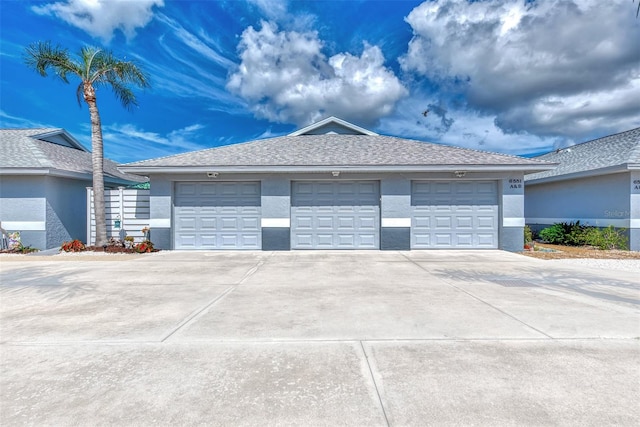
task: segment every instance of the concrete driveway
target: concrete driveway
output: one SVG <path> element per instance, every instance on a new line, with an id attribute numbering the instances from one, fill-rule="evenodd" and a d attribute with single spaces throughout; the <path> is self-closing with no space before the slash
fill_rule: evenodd
<path id="1" fill-rule="evenodd" d="M 640 425 L 640 273 L 572 267 L 498 251 L 355 252 L 167 252 L 137 256 L 0 257 L 0 425 L 344 425 L 365 426 L 446 425 Z"/>

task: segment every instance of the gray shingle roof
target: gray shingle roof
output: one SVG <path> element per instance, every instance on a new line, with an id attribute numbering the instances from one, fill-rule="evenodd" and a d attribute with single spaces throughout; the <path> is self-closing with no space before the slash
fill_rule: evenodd
<path id="1" fill-rule="evenodd" d="M 515 156 L 466 149 L 386 136 L 370 135 L 322 134 L 320 135 L 291 135 L 208 149 L 182 154 L 136 162 L 123 165 L 124 168 L 162 168 L 234 166 L 241 167 L 260 166 L 264 167 L 309 166 L 423 166 L 427 167 L 436 165 L 453 166 L 479 165 L 484 166 L 529 166 L 532 170 L 549 167 L 547 163 Z"/>
<path id="2" fill-rule="evenodd" d="M 565 149 L 557 150 L 534 158 L 559 164 L 556 169 L 528 175 L 524 178 L 528 181 L 577 173 L 593 171 L 593 175 L 597 175 L 599 170 L 619 166 L 623 167 L 632 164 L 640 165 L 640 128 L 630 130 L 572 146 Z"/>
<path id="3" fill-rule="evenodd" d="M 91 153 L 85 150 L 80 146 L 76 148 L 61 145 L 37 138 L 42 135 L 59 134 L 64 135 L 64 130 L 52 128 L 33 128 L 31 129 L 0 129 L 0 167 L 6 173 L 14 169 L 48 169 L 92 175 L 92 168 Z M 120 180 L 136 182 L 143 182 L 147 179 L 136 175 L 126 174 L 119 171 L 115 162 L 105 158 L 104 163 L 105 177 Z"/>

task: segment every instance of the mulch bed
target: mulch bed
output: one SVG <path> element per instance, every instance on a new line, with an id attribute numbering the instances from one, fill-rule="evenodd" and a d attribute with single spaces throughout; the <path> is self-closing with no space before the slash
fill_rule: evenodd
<path id="1" fill-rule="evenodd" d="M 602 250 L 589 246 L 580 247 L 535 243 L 536 247 L 554 250 L 558 252 L 528 251 L 524 251 L 520 254 L 541 259 L 570 259 L 583 258 L 606 259 L 640 259 L 640 252 L 635 251 L 613 250 Z"/>
<path id="2" fill-rule="evenodd" d="M 137 252 L 133 249 L 126 248 L 121 246 L 106 246 L 106 248 L 101 246 L 87 246 L 86 251 L 96 252 L 117 253 L 126 253 L 137 254 L 141 252 Z M 159 252 L 158 248 L 151 251 L 154 252 Z"/>

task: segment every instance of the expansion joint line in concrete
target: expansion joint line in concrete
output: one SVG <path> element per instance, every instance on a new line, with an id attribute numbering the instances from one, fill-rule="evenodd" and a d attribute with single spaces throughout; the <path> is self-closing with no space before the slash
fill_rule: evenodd
<path id="1" fill-rule="evenodd" d="M 185 327 L 192 323 L 198 318 L 206 313 L 215 304 L 242 284 L 249 278 L 256 273 L 261 266 L 267 261 L 265 260 L 260 260 L 257 264 L 247 271 L 241 279 L 234 285 L 226 289 L 222 294 L 218 295 L 204 306 L 194 312 L 188 316 L 176 327 L 160 340 L 160 342 L 164 342 Z"/>
<path id="2" fill-rule="evenodd" d="M 363 353 L 374 387 L 379 403 L 380 407 L 386 423 L 386 426 L 389 427 L 390 423 L 388 418 L 386 412 L 378 386 L 373 373 L 373 370 L 369 361 L 369 358 L 365 348 L 361 339 L 359 343 Z"/>
<path id="3" fill-rule="evenodd" d="M 497 307 L 466 290 L 459 287 L 451 283 L 444 279 L 441 279 L 446 285 L 451 287 L 461 292 L 462 292 L 478 301 L 507 316 L 527 327 L 546 337 L 550 339 L 554 339 L 555 338 L 542 331 L 532 326 L 511 314 Z M 422 270 L 428 273 L 429 271 L 425 268 L 413 260 L 408 257 L 404 254 L 402 254 L 407 260 L 415 265 Z"/>

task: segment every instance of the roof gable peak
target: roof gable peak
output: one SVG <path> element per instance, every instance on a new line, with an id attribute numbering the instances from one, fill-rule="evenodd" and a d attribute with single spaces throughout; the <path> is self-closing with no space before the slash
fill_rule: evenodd
<path id="1" fill-rule="evenodd" d="M 89 152 L 81 143 L 64 129 L 54 129 L 43 133 L 39 133 L 31 135 L 31 138 L 59 145 L 66 147 L 75 149 L 86 152 Z"/>
<path id="2" fill-rule="evenodd" d="M 363 128 L 346 121 L 333 116 L 332 116 L 312 124 L 289 134 L 289 136 L 314 135 L 327 134 L 341 134 L 375 136 L 379 134 Z"/>

